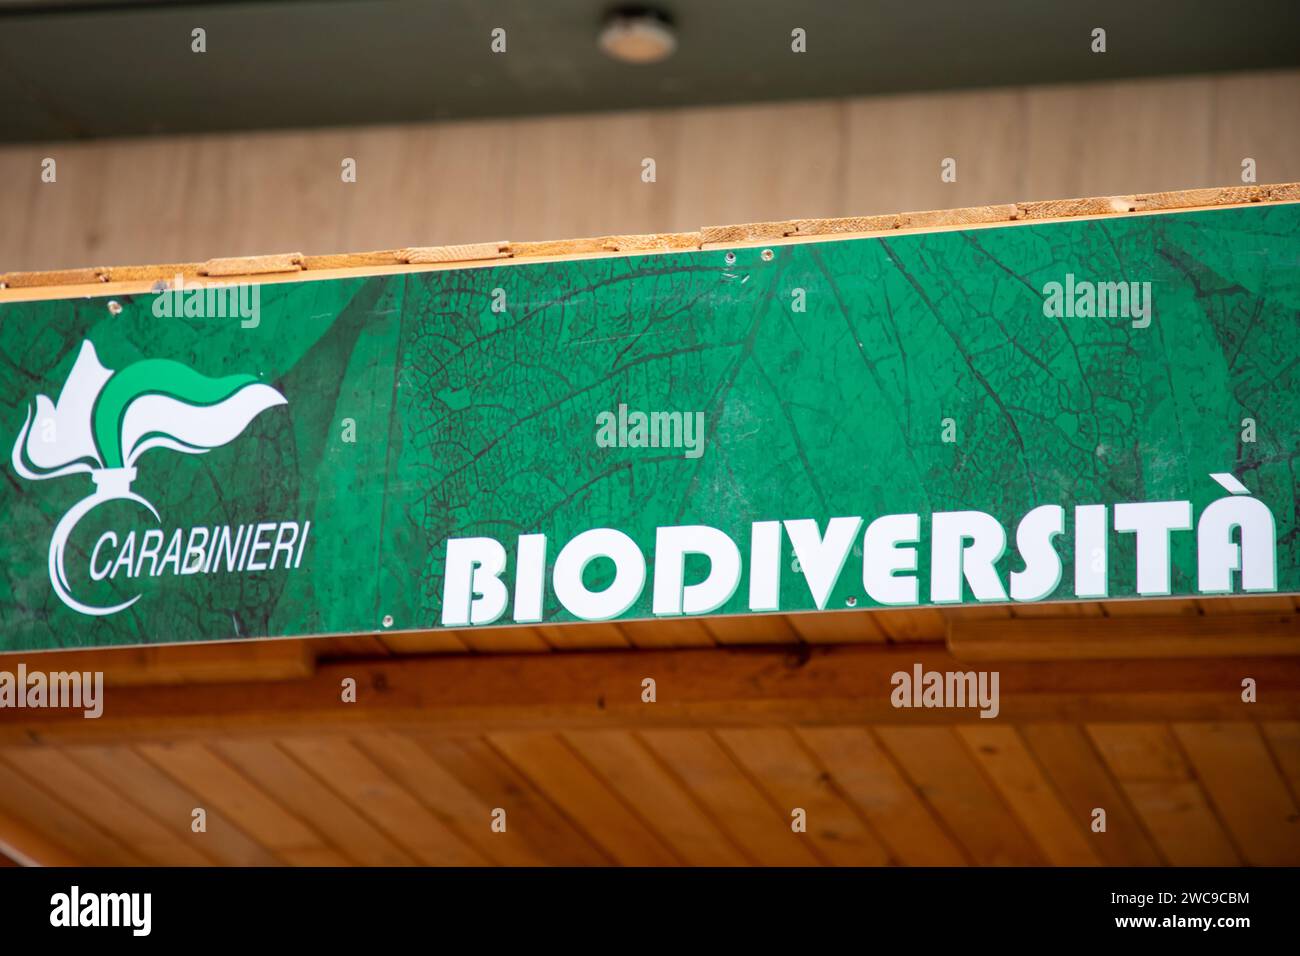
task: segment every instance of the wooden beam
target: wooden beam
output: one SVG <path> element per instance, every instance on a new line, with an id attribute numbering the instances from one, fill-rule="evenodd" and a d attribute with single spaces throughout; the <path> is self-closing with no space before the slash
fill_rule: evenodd
<path id="1" fill-rule="evenodd" d="M 77 710 L 0 709 L 0 742 L 10 744 L 117 739 L 171 740 L 191 736 L 277 734 L 299 732 L 347 734 L 374 728 L 407 728 L 436 733 L 485 733 L 514 730 L 889 723 L 951 724 L 981 721 L 975 709 L 893 708 L 890 698 L 896 671 L 969 671 L 971 665 L 938 648 L 844 645 L 814 648 L 733 648 L 468 656 L 341 661 L 320 666 L 309 679 L 276 683 L 119 687 L 106 694 L 103 717 L 88 721 Z M 1293 719 L 1300 715 L 1300 657 L 1168 660 L 1117 668 L 1106 662 L 1072 661 L 1067 664 L 1014 662 L 998 665 L 1001 721 L 1081 720 L 1089 721 Z M 1257 704 L 1243 704 L 1240 698 L 1242 676 L 1258 677 L 1263 691 Z M 657 702 L 642 703 L 642 680 L 656 680 Z M 356 703 L 342 702 L 343 683 L 356 681 Z"/>
<path id="2" fill-rule="evenodd" d="M 949 621 L 948 648 L 956 657 L 968 661 L 1062 661 L 1138 659 L 1286 657 L 1300 655 L 1300 614 L 1261 613 L 1198 617 L 1188 616 L 989 620 L 979 620 L 955 616 Z"/>

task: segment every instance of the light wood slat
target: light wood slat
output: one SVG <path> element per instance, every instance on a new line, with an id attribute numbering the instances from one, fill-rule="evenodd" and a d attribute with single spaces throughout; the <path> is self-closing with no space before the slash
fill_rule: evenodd
<path id="1" fill-rule="evenodd" d="M 507 627 L 484 630 L 467 629 L 457 632 L 463 643 L 473 651 L 480 653 L 544 653 L 553 650 L 535 627 Z"/>
<path id="2" fill-rule="evenodd" d="M 1019 728 L 1020 733 L 1074 819 L 1086 821 L 1088 837 L 1103 862 L 1113 866 L 1156 866 L 1163 862 L 1116 781 L 1112 778 L 1080 726 L 1060 723 L 1046 724 L 1030 723 Z M 1106 813 L 1106 831 L 1097 833 L 1091 832 L 1092 810 L 1102 808 Z"/>
<path id="3" fill-rule="evenodd" d="M 1258 729 L 1252 723 L 1177 723 L 1173 729 L 1219 816 L 1230 831 L 1246 862 L 1254 865 L 1287 866 L 1300 865 L 1300 813 L 1270 754 Z"/>
<path id="4" fill-rule="evenodd" d="M 348 740 L 332 737 L 283 738 L 279 745 L 303 764 L 312 768 L 315 775 L 371 822 L 390 836 L 419 862 L 428 865 L 472 866 L 485 864 L 485 858 L 459 834 L 436 817 Z"/>
<path id="5" fill-rule="evenodd" d="M 1103 861 L 1090 841 L 1089 816 L 1071 815 L 1013 727 L 995 726 L 990 723 L 960 727 L 956 731 L 1051 864 L 1062 866 L 1097 866 Z"/>
<path id="6" fill-rule="evenodd" d="M 549 865 L 574 866 L 611 864 L 614 860 L 572 824 L 549 799 L 508 763 L 483 738 L 418 738 L 418 742 L 430 752 L 439 764 L 491 806 L 506 810 L 507 832 L 521 838 Z"/>
<path id="7" fill-rule="evenodd" d="M 116 687 L 163 684 L 280 681 L 306 678 L 313 672 L 315 657 L 314 643 L 306 640 L 287 639 L 271 641 L 249 641 L 206 644 L 131 647 L 65 651 L 52 658 L 48 653 L 13 653 L 0 655 L 0 671 L 16 672 L 19 663 L 26 663 L 29 670 L 46 670 L 103 672 L 105 687 Z"/>
<path id="8" fill-rule="evenodd" d="M 558 649 L 628 648 L 630 644 L 618 625 L 611 623 L 577 623 L 560 625 L 539 625 L 535 629 L 551 647 Z"/>
<path id="9" fill-rule="evenodd" d="M 727 837 L 644 745 L 627 731 L 584 731 L 566 734 L 565 739 L 587 764 L 651 825 L 686 864 L 705 866 L 737 866 L 746 864 L 746 859 Z"/>
<path id="10" fill-rule="evenodd" d="M 378 635 L 350 635 L 323 638 L 313 640 L 320 658 L 349 657 L 389 657 L 393 653 Z"/>
<path id="11" fill-rule="evenodd" d="M 1197 599 L 1197 603 L 1204 615 L 1211 616 L 1262 614 L 1277 614 L 1293 616 L 1294 602 L 1290 596 L 1279 595 L 1267 596 L 1253 595 L 1255 596 L 1228 596 Z"/>
<path id="12" fill-rule="evenodd" d="M 639 816 L 635 814 L 557 736 L 540 733 L 504 733 L 489 735 L 489 742 L 515 767 L 562 808 L 575 825 L 601 846 L 618 862 L 625 865 L 660 866 L 681 862 Z"/>
<path id="13" fill-rule="evenodd" d="M 1115 777 L 1121 781 L 1166 782 L 1179 782 L 1193 779 L 1168 726 L 1160 723 L 1123 723 L 1119 724 L 1088 724 L 1085 729 Z"/>
<path id="14" fill-rule="evenodd" d="M 938 609 L 949 627 L 954 620 L 1007 620 L 1013 617 L 1011 605 L 977 605 L 952 606 Z"/>
<path id="15" fill-rule="evenodd" d="M 212 859 L 195 846 L 178 840 L 176 836 L 152 817 L 74 762 L 66 754 L 52 748 L 25 748 L 7 751 L 3 757 L 9 764 L 52 794 L 56 794 L 71 808 L 125 845 L 130 847 L 149 863 L 164 866 L 210 866 Z"/>
<path id="16" fill-rule="evenodd" d="M 928 803 L 946 823 L 951 834 L 962 843 L 976 863 L 987 865 L 1032 865 L 1044 862 L 1041 854 L 1008 807 L 986 779 L 961 741 L 949 727 L 881 727 L 874 730 L 888 752 Z"/>
<path id="17" fill-rule="evenodd" d="M 490 862 L 512 866 L 540 866 L 544 861 L 523 839 L 516 828 L 507 827 L 504 833 L 491 830 L 493 805 L 483 799 L 440 765 L 429 752 L 412 739 L 391 733 L 365 735 L 356 739 L 355 744 L 389 775 L 475 847 Z"/>
<path id="18" fill-rule="evenodd" d="M 939 641 L 945 637 L 947 629 L 947 622 L 940 610 L 933 608 L 910 608 L 905 610 L 888 610 L 872 609 L 869 613 L 873 616 L 874 622 L 890 642 Z"/>
<path id="19" fill-rule="evenodd" d="M 809 840 L 818 856 L 832 865 L 851 866 L 882 866 L 891 862 L 888 852 L 877 836 L 863 822 L 845 798 L 834 789 L 831 778 L 809 755 L 789 729 L 723 729 L 716 732 L 716 737 L 765 792 L 787 821 L 792 821 L 792 810 L 802 808 L 806 815 L 806 831 L 801 837 Z"/>
<path id="20" fill-rule="evenodd" d="M 860 611 L 838 611 L 833 613 L 827 612 L 786 615 L 786 619 L 799 638 L 808 643 L 819 644 L 846 643 L 880 643 L 886 640 L 885 634 L 880 628 L 873 615 Z"/>
<path id="21" fill-rule="evenodd" d="M 142 744 L 137 749 L 141 756 L 182 785 L 198 795 L 204 808 L 214 807 L 252 837 L 283 860 L 290 861 L 285 851 L 320 850 L 326 847 L 318 835 L 202 744 L 185 742 L 170 744 Z"/>
<path id="22" fill-rule="evenodd" d="M 700 618 L 701 622 L 717 643 L 723 645 L 800 644 L 799 635 L 783 615 L 771 614 L 763 614 L 743 617 Z"/>
<path id="23" fill-rule="evenodd" d="M 1195 600 L 1179 599 L 1116 599 L 1105 602 L 1104 609 L 1107 616 L 1112 618 L 1125 617 L 1165 617 L 1184 616 L 1195 617 L 1201 615 L 1201 611 Z"/>
<path id="24" fill-rule="evenodd" d="M 427 631 L 385 634 L 380 639 L 388 651 L 396 655 L 413 654 L 464 653 L 470 650 L 469 646 L 460 638 L 458 630 L 432 630 Z"/>
<path id="25" fill-rule="evenodd" d="M 0 761 L 0 816 L 22 830 L 5 832 L 0 836 L 13 839 L 15 846 L 43 856 L 49 852 L 52 844 L 55 853 L 36 862 L 65 863 L 70 856 L 81 866 L 140 866 L 145 862 L 134 852 L 95 826 L 62 802 L 34 784 L 4 761 Z"/>
<path id="26" fill-rule="evenodd" d="M 1232 866 L 1242 861 L 1184 761 L 1169 726 L 1161 724 L 1090 724 L 1086 728 L 1165 858 L 1174 866 Z"/>
<path id="27" fill-rule="evenodd" d="M 1012 619 L 1029 620 L 1045 618 L 1061 621 L 1080 618 L 1104 618 L 1101 604 L 1093 602 L 1072 603 L 1059 602 L 1043 604 L 1024 603 L 1009 606 Z"/>
<path id="28" fill-rule="evenodd" d="M 826 727 L 822 728 L 801 728 L 795 731 L 831 775 L 835 784 L 865 815 L 893 858 L 907 866 L 963 866 L 969 861 L 931 813 L 920 796 L 902 776 L 866 727 Z"/>
<path id="29" fill-rule="evenodd" d="M 64 750 L 71 759 L 129 798 L 175 832 L 179 839 L 201 848 L 221 863 L 236 866 L 275 866 L 281 862 L 274 854 L 252 839 L 215 807 L 206 806 L 205 832 L 194 833 L 192 811 L 206 802 L 177 783 L 127 746 L 89 746 L 68 748 Z"/>
<path id="30" fill-rule="evenodd" d="M 1153 617 L 1141 616 L 1088 619 L 1041 619 L 1004 622 L 952 620 L 947 643 L 954 654 L 969 661 L 1153 659 L 1157 658 L 1268 657 L 1300 655 L 1300 614 L 1288 613 Z"/>
<path id="31" fill-rule="evenodd" d="M 226 740 L 214 741 L 210 746 L 233 767 L 268 794 L 287 810 L 313 827 L 341 857 L 354 863 L 383 866 L 407 866 L 415 863 L 414 859 L 319 779 L 313 769 L 304 768 L 272 740 Z"/>
<path id="32" fill-rule="evenodd" d="M 819 863 L 806 840 L 791 831 L 789 815 L 782 816 L 706 730 L 648 730 L 638 735 L 690 790 L 697 800 L 708 809 L 710 816 L 731 835 L 735 845 L 758 864 L 769 866 L 807 866 Z"/>
<path id="33" fill-rule="evenodd" d="M 717 643 L 699 618 L 667 618 L 646 622 L 625 622 L 619 624 L 619 628 L 633 646 L 641 648 L 713 647 Z"/>

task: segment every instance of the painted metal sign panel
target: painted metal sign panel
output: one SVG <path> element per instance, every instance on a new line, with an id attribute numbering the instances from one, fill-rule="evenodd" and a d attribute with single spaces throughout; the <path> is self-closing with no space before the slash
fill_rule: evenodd
<path id="1" fill-rule="evenodd" d="M 1276 205 L 798 244 L 415 273 L 0 305 L 0 423 L 13 449 L 0 486 L 0 650 L 527 623 L 943 604 L 1300 591 L 1296 458 L 1300 450 L 1300 205 Z"/>

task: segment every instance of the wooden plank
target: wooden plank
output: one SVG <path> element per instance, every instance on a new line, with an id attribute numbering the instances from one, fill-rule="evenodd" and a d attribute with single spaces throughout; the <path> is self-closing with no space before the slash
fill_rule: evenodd
<path id="1" fill-rule="evenodd" d="M 845 643 L 882 643 L 887 639 L 873 615 L 860 611 L 841 611 L 833 613 L 811 613 L 786 615 L 786 620 L 801 640 L 808 643 L 822 644 Z"/>
<path id="2" fill-rule="evenodd" d="M 37 786 L 4 761 L 0 761 L 0 815 L 7 824 L 1 835 L 20 852 L 33 855 L 38 862 L 49 861 L 51 865 L 67 862 L 69 856 L 82 866 L 136 866 L 144 863 L 141 857 L 67 806 L 62 800 Z"/>
<path id="3" fill-rule="evenodd" d="M 237 866 L 278 866 L 281 861 L 263 846 L 252 839 L 215 807 L 206 807 L 206 831 L 194 833 L 192 811 L 206 802 L 146 761 L 130 747 L 120 746 L 69 747 L 64 751 L 74 761 L 151 813 L 158 820 L 177 834 L 177 838 L 202 849 L 220 863 Z"/>
<path id="4" fill-rule="evenodd" d="M 1058 602 L 1042 604 L 1027 603 L 1010 605 L 1010 614 L 1013 619 L 1024 620 L 1040 619 L 1044 618 L 1056 621 L 1063 631 L 1076 618 L 1101 618 L 1105 616 L 1101 604 L 1094 602 L 1086 602 L 1072 603 Z"/>
<path id="5" fill-rule="evenodd" d="M 947 824 L 948 830 L 964 847 L 978 865 L 1032 865 L 1044 862 L 1043 857 L 1012 812 L 986 779 L 964 745 L 951 728 L 876 727 L 876 734 L 888 752 L 927 802 Z"/>
<path id="6" fill-rule="evenodd" d="M 619 628 L 633 646 L 640 648 L 663 648 L 714 647 L 717 643 L 699 618 L 667 618 L 650 622 L 627 622 L 619 624 Z"/>
<path id="7" fill-rule="evenodd" d="M 1275 657 L 1300 655 L 1300 614 L 1288 613 L 1156 617 L 1142 616 L 1077 620 L 1049 619 L 1021 620 L 1010 622 L 952 620 L 948 637 L 949 647 L 956 656 L 969 661 L 1024 661 L 1236 657 Z"/>
<path id="8" fill-rule="evenodd" d="M 0 709 L 0 742 L 31 746 L 41 741 L 164 740 L 183 736 L 355 732 L 379 726 L 451 733 L 522 730 L 763 724 L 966 723 L 980 720 L 974 708 L 894 708 L 890 700 L 892 674 L 920 665 L 925 671 L 965 671 L 970 665 L 938 648 L 802 644 L 790 649 L 753 648 L 526 655 L 451 655 L 393 660 L 350 660 L 321 664 L 309 680 L 278 683 L 119 688 L 102 718 L 92 721 L 54 709 Z M 1000 663 L 1001 721 L 1018 722 L 1070 719 L 1083 712 L 1093 721 L 1236 719 L 1241 715 L 1240 676 L 1243 667 L 1269 673 L 1269 690 L 1251 710 L 1258 720 L 1300 717 L 1300 657 L 1170 659 L 1117 667 L 1106 661 Z M 358 681 L 358 702 L 339 706 L 339 689 L 344 678 Z M 648 676 L 657 680 L 659 700 L 651 706 L 641 701 L 641 681 Z"/>
<path id="9" fill-rule="evenodd" d="M 1013 726 L 994 726 L 991 722 L 957 728 L 958 734 L 1050 863 L 1061 866 L 1097 866 L 1103 861 L 1090 841 L 1089 815 L 1071 814 Z"/>
<path id="10" fill-rule="evenodd" d="M 1019 731 L 1040 766 L 1074 819 L 1087 821 L 1088 835 L 1102 861 L 1111 866 L 1156 866 L 1163 862 L 1120 787 L 1110 774 L 1081 727 L 1063 723 L 1033 723 L 1020 726 Z M 1098 807 L 1106 811 L 1106 831 L 1097 833 L 1091 831 L 1092 812 Z"/>
<path id="11" fill-rule="evenodd" d="M 577 623 L 560 625 L 539 625 L 535 629 L 552 648 L 561 649 L 628 648 L 630 643 L 620 630 L 620 626 L 614 623 Z"/>
<path id="12" fill-rule="evenodd" d="M 1289 786 L 1293 800 L 1300 802 L 1300 721 L 1268 721 L 1260 725 L 1266 741 L 1279 769 Z"/>
<path id="13" fill-rule="evenodd" d="M 380 639 L 385 647 L 394 655 L 412 654 L 465 653 L 471 650 L 455 630 L 430 630 L 432 631 L 403 632 L 383 635 Z"/>
<path id="14" fill-rule="evenodd" d="M 1204 615 L 1219 616 L 1231 615 L 1240 619 L 1242 615 L 1253 615 L 1274 614 L 1284 616 L 1294 615 L 1293 598 L 1285 595 L 1253 595 L 1251 596 L 1226 596 L 1197 599 L 1197 603 Z"/>
<path id="15" fill-rule="evenodd" d="M 584 761 L 644 819 L 649 823 L 685 864 L 706 866 L 737 866 L 746 864 L 746 859 L 725 834 L 645 745 L 630 733 L 622 731 L 582 731 L 564 735 L 564 739 Z"/>
<path id="16" fill-rule="evenodd" d="M 904 778 L 866 727 L 798 728 L 797 733 L 831 775 L 835 784 L 864 814 L 894 859 L 906 865 L 921 866 L 962 866 L 968 862 L 961 849 L 944 830 L 919 795 Z"/>
<path id="17" fill-rule="evenodd" d="M 188 645 L 148 646 L 75 651 L 14 653 L 0 655 L 0 670 L 15 672 L 20 663 L 25 663 L 29 670 L 103 672 L 105 686 L 118 687 L 160 684 L 217 683 L 293 680 L 309 677 L 314 668 L 315 650 L 310 641 L 289 639 Z"/>
<path id="18" fill-rule="evenodd" d="M 939 641 L 944 639 L 947 631 L 947 622 L 942 612 L 935 608 L 910 608 L 903 610 L 890 610 L 872 609 L 869 613 L 873 616 L 874 622 L 891 642 Z"/>
<path id="19" fill-rule="evenodd" d="M 234 277 L 295 272 L 302 271 L 304 256 L 299 252 L 209 259 L 203 265 L 200 270 L 203 275 L 215 277 Z"/>
<path id="20" fill-rule="evenodd" d="M 318 835 L 202 744 L 186 742 L 144 745 L 137 748 L 141 756 L 180 784 L 198 795 L 204 808 L 214 807 L 257 841 L 288 862 L 293 851 L 322 849 L 326 846 Z"/>
<path id="21" fill-rule="evenodd" d="M 701 622 L 717 643 L 724 645 L 800 644 L 799 636 L 784 615 L 762 614 L 747 617 L 737 616 L 733 617 L 701 618 Z"/>
<path id="22" fill-rule="evenodd" d="M 290 737 L 281 741 L 281 746 L 348 802 L 352 808 L 393 838 L 396 843 L 425 865 L 454 866 L 482 865 L 487 861 L 463 836 L 440 820 L 355 746 L 351 741 L 333 737 Z"/>
<path id="23" fill-rule="evenodd" d="M 790 830 L 790 816 L 782 816 L 708 731 L 700 729 L 688 730 L 658 730 L 643 732 L 638 735 L 708 811 L 710 815 L 731 837 L 734 844 L 750 859 L 764 866 L 809 866 L 819 863 L 808 842 Z"/>
<path id="24" fill-rule="evenodd" d="M 60 866 L 69 867 L 82 865 L 80 859 L 73 852 L 51 840 L 41 831 L 24 820 L 15 817 L 0 808 L 0 853 L 3 857 L 0 866 Z"/>
<path id="25" fill-rule="evenodd" d="M 891 863 L 889 854 L 882 842 L 834 786 L 831 776 L 816 763 L 792 732 L 786 729 L 753 728 L 719 730 L 716 735 L 723 745 L 768 795 L 780 814 L 790 822 L 794 808 L 805 810 L 806 831 L 803 835 L 820 858 L 833 865 L 852 866 L 879 866 Z"/>
<path id="26" fill-rule="evenodd" d="M 681 862 L 639 815 L 622 800 L 556 735 L 540 733 L 503 733 L 490 735 L 489 743 L 563 810 L 573 823 L 618 862 L 625 865 L 652 866 L 672 865 Z"/>
<path id="27" fill-rule="evenodd" d="M 1243 722 L 1175 723 L 1173 729 L 1220 818 L 1229 830 L 1247 863 L 1268 866 L 1300 866 L 1300 813 L 1256 726 Z"/>
<path id="28" fill-rule="evenodd" d="M 1201 611 L 1195 600 L 1183 599 L 1113 599 L 1105 602 L 1103 606 L 1107 617 L 1148 617 L 1199 616 Z"/>
<path id="29" fill-rule="evenodd" d="M 2 758 L 29 779 L 39 782 L 39 786 L 60 797 L 71 808 L 125 845 L 130 847 L 149 863 L 162 866 L 208 866 L 214 861 L 196 845 L 183 841 L 149 814 L 56 749 L 47 747 L 10 749 Z"/>
<path id="30" fill-rule="evenodd" d="M 549 865 L 568 866 L 604 865 L 613 862 L 612 858 L 580 832 L 543 794 L 504 760 L 483 738 L 427 738 L 418 740 L 442 767 L 467 786 L 487 804 L 506 811 L 507 832 L 521 838 Z"/>
<path id="31" fill-rule="evenodd" d="M 463 643 L 473 651 L 479 653 L 546 653 L 553 650 L 535 627 L 507 627 L 486 629 L 469 629 L 458 631 L 458 635 Z"/>
<path id="32" fill-rule="evenodd" d="M 1240 863 L 1239 856 L 1186 764 L 1168 725 L 1148 724 L 1089 724 L 1086 729 L 1167 861 L 1176 866 L 1230 866 Z"/>
<path id="33" fill-rule="evenodd" d="M 516 828 L 507 827 L 504 832 L 493 832 L 491 825 L 494 806 L 474 792 L 439 764 L 429 752 L 412 739 L 396 734 L 370 734 L 356 739 L 355 743 L 364 753 L 448 825 L 475 847 L 484 858 L 494 863 L 512 866 L 540 866 L 544 861 L 523 839 Z"/>
<path id="34" fill-rule="evenodd" d="M 381 866 L 410 866 L 416 860 L 349 805 L 311 771 L 295 760 L 272 740 L 225 740 L 214 741 L 210 746 L 233 767 L 274 799 L 289 812 L 305 822 L 321 835 L 341 858 L 350 863 Z"/>

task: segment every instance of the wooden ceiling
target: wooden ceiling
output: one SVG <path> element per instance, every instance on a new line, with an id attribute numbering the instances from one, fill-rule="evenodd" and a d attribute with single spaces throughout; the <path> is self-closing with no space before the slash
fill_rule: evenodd
<path id="1" fill-rule="evenodd" d="M 1295 599 L 1257 598 L 984 609 L 849 612 L 625 625 L 586 625 L 8 656 L 0 666 L 106 670 L 105 717 L 88 721 L 57 711 L 0 711 L 0 848 L 19 863 L 112 865 L 994 865 L 1294 865 L 1300 862 L 1300 661 Z M 895 710 L 888 704 L 888 674 L 920 661 L 928 670 L 974 666 L 1001 672 L 1002 712 L 995 721 L 952 710 Z M 1104 636 L 1119 633 L 1145 649 L 1141 658 L 1117 661 Z M 1241 676 L 1258 680 L 1258 703 L 1240 702 Z M 357 680 L 357 703 L 341 703 L 339 687 L 346 676 Z M 1052 648 L 1050 659 L 1024 650 L 1021 632 Z M 656 702 L 641 701 L 641 679 L 656 679 Z M 1106 832 L 1091 830 L 1094 807 L 1106 809 Z M 806 811 L 807 833 L 790 829 L 795 808 Z M 194 809 L 206 811 L 206 832 L 191 831 Z M 496 810 L 505 811 L 505 833 L 491 827 Z"/>

